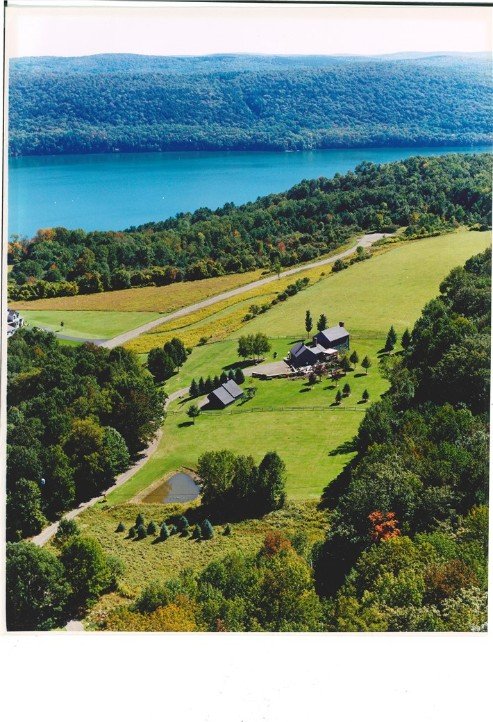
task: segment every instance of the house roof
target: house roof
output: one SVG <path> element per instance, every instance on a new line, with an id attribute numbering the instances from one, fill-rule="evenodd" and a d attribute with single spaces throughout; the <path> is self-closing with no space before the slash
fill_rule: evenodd
<path id="1" fill-rule="evenodd" d="M 316 344 L 316 345 L 309 348 L 309 350 L 313 352 L 314 354 L 318 355 L 323 353 L 324 354 L 330 353 L 332 350 L 324 347 L 319 344 Z"/>
<path id="2" fill-rule="evenodd" d="M 333 327 L 326 329 L 322 331 L 316 335 L 323 335 L 329 342 L 333 342 L 345 338 L 349 336 L 349 334 L 345 327 L 337 325 Z"/>
<path id="3" fill-rule="evenodd" d="M 234 397 L 222 386 L 210 392 L 209 396 L 215 396 L 219 401 L 225 405 L 231 404 L 234 400 Z"/>
<path id="4" fill-rule="evenodd" d="M 235 399 L 243 395 L 243 391 L 241 388 L 234 380 L 230 379 L 226 383 L 222 384 L 222 388 L 223 388 Z"/>
<path id="5" fill-rule="evenodd" d="M 290 351 L 291 355 L 295 357 L 295 358 L 301 355 L 304 351 L 308 350 L 308 347 L 302 342 L 297 342 L 291 349 Z"/>

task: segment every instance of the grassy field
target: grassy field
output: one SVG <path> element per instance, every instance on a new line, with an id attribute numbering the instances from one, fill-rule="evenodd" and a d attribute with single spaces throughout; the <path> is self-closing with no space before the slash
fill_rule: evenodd
<path id="1" fill-rule="evenodd" d="M 23 310 L 22 315 L 27 323 L 32 326 L 40 326 L 48 330 L 70 336 L 87 339 L 108 339 L 157 318 L 161 314 L 148 312 L 90 311 L 41 311 Z"/>
<path id="2" fill-rule="evenodd" d="M 364 331 L 386 332 L 391 324 L 399 331 L 412 326 L 425 304 L 438 294 L 440 282 L 453 267 L 463 264 L 469 257 L 491 245 L 491 232 L 464 231 L 437 237 L 424 239 L 399 246 L 336 274 L 331 274 L 320 283 L 309 288 L 248 323 L 247 328 L 248 333 L 263 332 L 270 336 L 301 334 L 303 327 L 305 310 L 310 309 L 315 320 L 322 313 L 326 314 L 332 325 L 343 319 L 347 328 L 353 332 Z M 244 331 L 239 330 L 231 335 L 238 336 Z"/>
<path id="3" fill-rule="evenodd" d="M 258 279 L 262 276 L 262 271 L 257 270 L 241 274 L 232 274 L 216 278 L 182 282 L 160 287 L 153 287 L 137 288 L 71 297 L 44 299 L 26 302 L 17 301 L 14 306 L 19 309 L 42 310 L 79 311 L 105 311 L 110 310 L 126 312 L 150 312 L 169 313 L 185 306 L 248 283 Z"/>
<path id="4" fill-rule="evenodd" d="M 355 452 L 342 446 L 354 436 L 362 419 L 366 405 L 359 403 L 363 390 L 367 388 L 373 401 L 389 386 L 379 373 L 377 355 L 384 342 L 384 336 L 378 339 L 353 339 L 352 348 L 357 350 L 361 359 L 367 353 L 374 362 L 367 377 L 359 367 L 338 384 L 341 389 L 347 380 L 353 393 L 338 406 L 333 405 L 337 388 L 334 382 L 325 379 L 312 387 L 303 380 L 247 380 L 244 386 L 254 386 L 257 390 L 254 398 L 221 411 L 204 411 L 193 425 L 185 413 L 192 402 L 189 398 L 177 401 L 170 405 L 163 436 L 156 452 L 139 472 L 126 483 L 107 496 L 112 505 L 130 500 L 140 491 L 172 471 L 181 467 L 194 468 L 201 453 L 208 450 L 227 448 L 236 453 L 251 454 L 258 463 L 267 451 L 277 451 L 287 465 L 287 490 L 289 498 L 297 499 L 318 498 L 326 484 L 339 473 Z M 277 340 L 278 347 L 287 350 L 287 340 Z M 222 371 L 214 358 L 213 374 Z M 222 369 L 231 364 L 223 363 Z"/>
<path id="5" fill-rule="evenodd" d="M 215 528 L 215 534 L 212 540 L 198 543 L 191 539 L 173 535 L 165 543 L 155 543 L 153 536 L 137 541 L 128 538 L 127 533 L 115 533 L 116 527 L 121 520 L 128 530 L 134 523 L 138 512 L 143 514 L 146 524 L 152 520 L 159 524 L 173 513 L 186 511 L 186 506 L 140 505 L 128 504 L 112 507 L 107 504 L 100 504 L 84 512 L 77 521 L 81 531 L 97 538 L 107 553 L 118 556 L 125 564 L 123 583 L 132 597 L 143 586 L 155 579 L 163 580 L 176 577 L 185 566 L 199 570 L 215 559 L 237 549 L 246 553 L 255 552 L 259 549 L 268 529 L 277 528 L 289 535 L 303 529 L 311 543 L 323 539 L 326 529 L 327 513 L 316 509 L 316 502 L 288 503 L 284 509 L 274 512 L 258 520 L 254 519 L 232 524 L 233 532 L 231 536 L 223 536 L 223 526 Z"/>

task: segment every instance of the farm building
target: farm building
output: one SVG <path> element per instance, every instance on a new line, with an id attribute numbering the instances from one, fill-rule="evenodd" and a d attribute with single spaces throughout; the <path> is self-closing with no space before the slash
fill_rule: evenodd
<path id="1" fill-rule="evenodd" d="M 289 362 L 292 367 L 297 368 L 301 368 L 311 366 L 315 364 L 327 362 L 332 357 L 337 356 L 337 350 L 325 347 L 319 344 L 308 347 L 302 342 L 298 342 L 291 348 L 289 356 Z"/>
<path id="2" fill-rule="evenodd" d="M 349 334 L 344 325 L 344 322 L 339 322 L 338 325 L 324 330 L 320 332 L 313 337 L 313 343 L 316 345 L 320 345 L 326 349 L 347 350 L 349 349 Z"/>
<path id="3" fill-rule="evenodd" d="M 11 309 L 7 309 L 7 337 L 11 337 L 19 328 L 23 326 L 23 319 L 20 315 L 19 312 Z"/>
<path id="4" fill-rule="evenodd" d="M 243 391 L 234 380 L 229 380 L 218 388 L 211 392 L 208 396 L 209 408 L 224 408 L 232 403 L 237 399 L 243 396 Z"/>

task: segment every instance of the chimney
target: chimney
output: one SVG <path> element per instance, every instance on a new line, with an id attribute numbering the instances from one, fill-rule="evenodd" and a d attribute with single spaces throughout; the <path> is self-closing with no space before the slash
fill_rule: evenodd
<path id="1" fill-rule="evenodd" d="M 344 328 L 344 323 L 343 321 L 339 321 L 339 326 L 343 328 Z"/>

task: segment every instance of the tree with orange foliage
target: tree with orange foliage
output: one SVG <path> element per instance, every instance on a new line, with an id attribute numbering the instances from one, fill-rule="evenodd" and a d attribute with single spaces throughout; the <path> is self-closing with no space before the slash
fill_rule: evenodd
<path id="1" fill-rule="evenodd" d="M 263 554 L 270 557 L 275 555 L 284 550 L 291 549 L 292 547 L 291 542 L 282 533 L 277 530 L 272 530 L 267 533 L 264 539 L 262 550 Z"/>
<path id="2" fill-rule="evenodd" d="M 397 528 L 398 522 L 393 511 L 385 513 L 376 510 L 369 514 L 370 528 L 370 536 L 373 541 L 385 541 L 389 539 L 400 535 L 401 531 Z"/>

